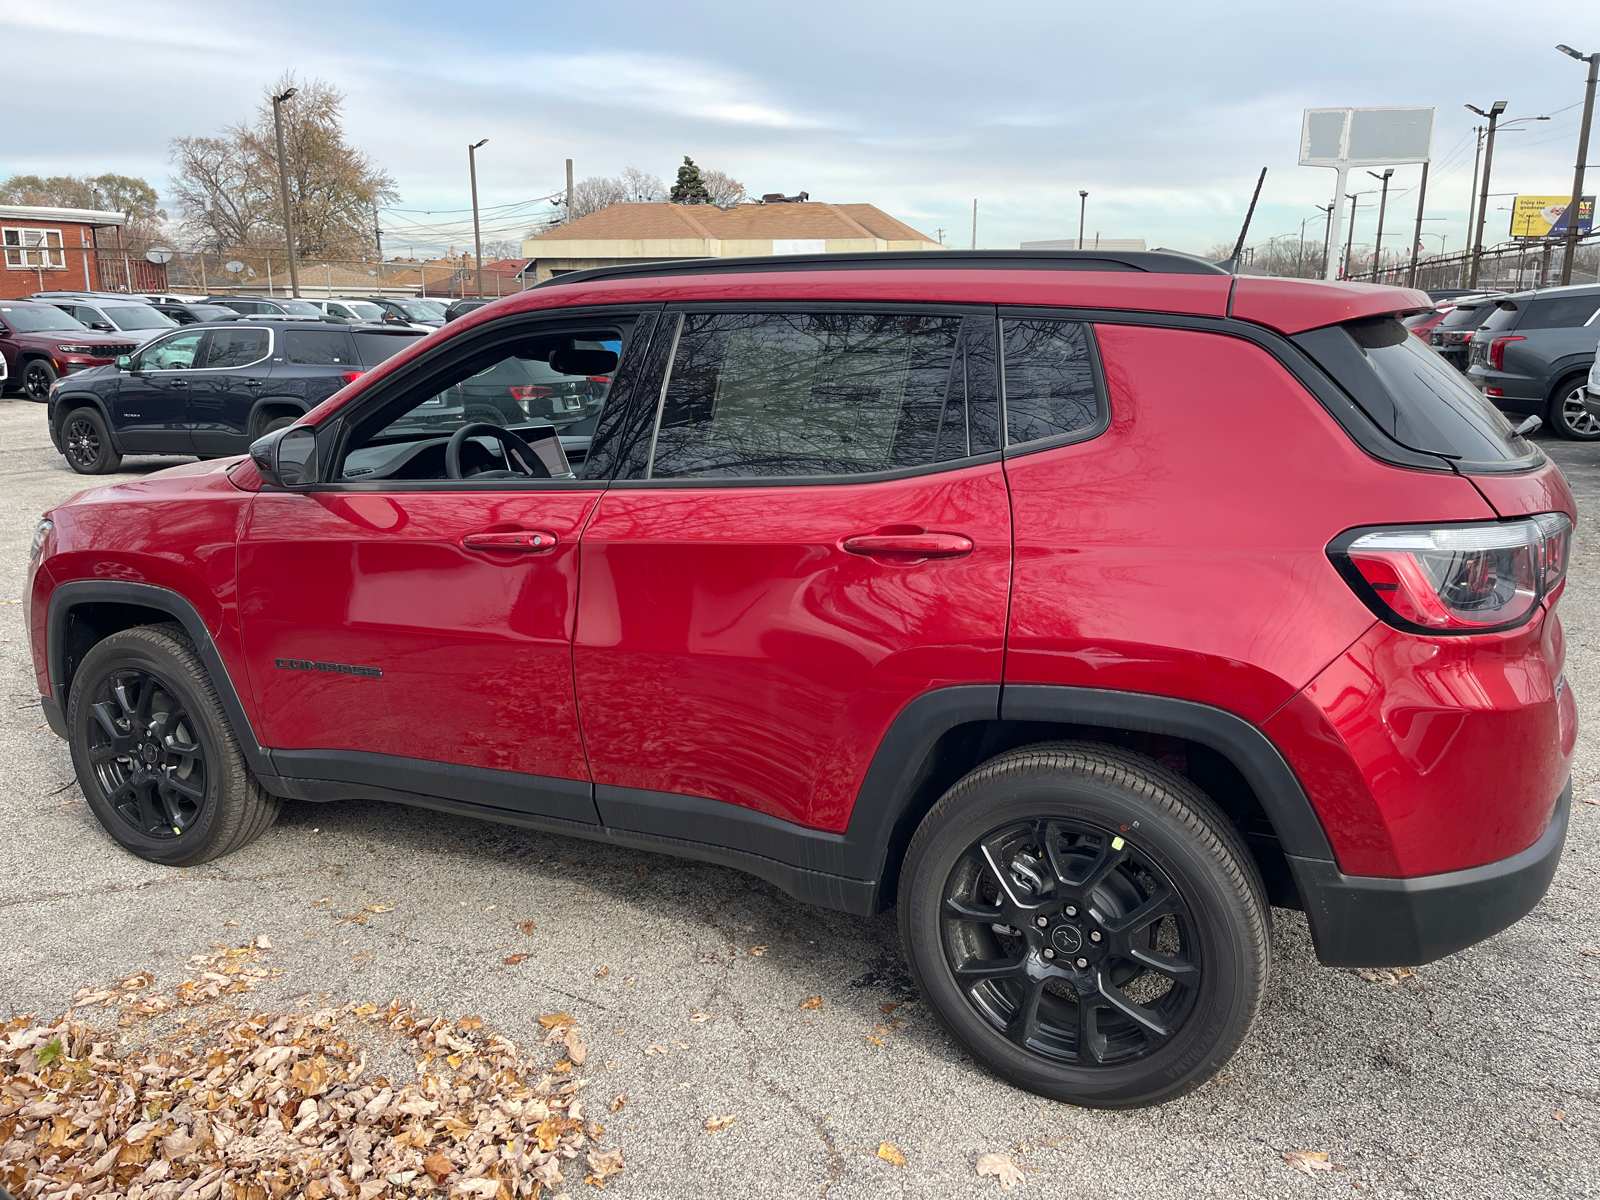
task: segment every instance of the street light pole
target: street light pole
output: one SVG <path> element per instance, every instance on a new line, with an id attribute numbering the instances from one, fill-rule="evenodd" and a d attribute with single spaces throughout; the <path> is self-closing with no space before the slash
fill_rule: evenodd
<path id="1" fill-rule="evenodd" d="M 1416 221 L 1407 287 L 1415 287 L 1420 249 L 1420 242 L 1429 167 L 1429 163 L 1425 161 L 1422 165 Z"/>
<path id="2" fill-rule="evenodd" d="M 1330 262 L 1331 246 L 1331 215 L 1335 205 L 1331 202 L 1327 206 L 1320 205 L 1314 206 L 1325 213 L 1325 230 L 1323 264 L 1324 277 L 1328 277 L 1328 267 Z"/>
<path id="3" fill-rule="evenodd" d="M 1348 280 L 1350 272 L 1350 261 L 1353 248 L 1353 236 L 1357 210 L 1359 202 L 1358 194 L 1346 194 L 1346 198 L 1351 201 L 1351 218 L 1341 272 L 1341 277 Z"/>
<path id="4" fill-rule="evenodd" d="M 483 293 L 481 240 L 475 168 L 475 151 L 487 143 L 489 139 L 485 138 L 474 144 L 469 144 L 469 168 L 473 214 L 476 274 L 476 295 L 481 300 Z"/>
<path id="5" fill-rule="evenodd" d="M 1597 80 L 1600 76 L 1600 50 L 1584 56 L 1566 45 L 1557 45 L 1558 50 L 1579 61 L 1586 61 L 1589 65 L 1584 106 L 1575 171 L 1572 197 L 1567 210 L 1567 229 L 1565 251 L 1561 275 L 1561 285 L 1570 285 L 1572 269 L 1577 249 L 1580 211 L 1592 116 L 1594 108 Z"/>
<path id="6" fill-rule="evenodd" d="M 1493 102 L 1488 112 L 1471 105 L 1464 105 L 1470 110 L 1488 119 L 1482 175 L 1473 245 L 1468 288 L 1475 288 L 1478 283 L 1481 264 L 1483 232 L 1485 221 L 1495 136 L 1498 119 L 1507 107 L 1507 101 L 1500 100 Z"/>
<path id="7" fill-rule="evenodd" d="M 1392 167 L 1385 170 L 1381 176 L 1373 172 L 1366 172 L 1371 176 L 1381 180 L 1382 186 L 1374 252 L 1373 283 L 1378 282 L 1378 275 L 1381 264 L 1381 244 L 1386 208 L 1387 189 L 1394 170 Z"/>
<path id="8" fill-rule="evenodd" d="M 281 116 L 281 105 L 297 93 L 297 87 L 289 87 L 281 94 L 272 97 L 278 164 L 292 295 L 296 298 L 300 296 L 294 239 L 284 137 Z"/>
<path id="9" fill-rule="evenodd" d="M 1086 190 L 1079 190 L 1080 202 L 1080 227 L 1077 248 L 1081 251 L 1083 248 L 1085 223 L 1086 205 L 1086 200 L 1088 193 Z"/>

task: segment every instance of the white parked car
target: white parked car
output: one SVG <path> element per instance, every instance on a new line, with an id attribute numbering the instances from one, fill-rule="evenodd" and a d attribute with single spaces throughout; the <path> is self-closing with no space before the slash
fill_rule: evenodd
<path id="1" fill-rule="evenodd" d="M 63 310 L 91 329 L 103 332 L 124 334 L 137 345 L 141 345 L 157 336 L 177 327 L 179 323 L 143 301 L 116 299 L 69 294 L 59 298 L 42 294 L 37 297 Z"/>
<path id="2" fill-rule="evenodd" d="M 1590 370 L 1587 382 L 1586 406 L 1593 411 L 1600 409 L 1600 346 L 1597 346 L 1596 359 Z"/>

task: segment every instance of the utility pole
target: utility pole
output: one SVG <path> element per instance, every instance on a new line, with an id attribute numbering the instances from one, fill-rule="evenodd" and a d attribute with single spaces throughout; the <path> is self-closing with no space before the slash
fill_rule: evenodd
<path id="1" fill-rule="evenodd" d="M 1077 249 L 1081 251 L 1084 247 L 1084 234 L 1087 190 L 1079 190 L 1080 202 L 1080 226 L 1077 245 Z"/>
<path id="2" fill-rule="evenodd" d="M 569 158 L 565 160 L 566 180 L 566 218 L 568 222 L 573 221 L 574 191 L 573 160 Z"/>
<path id="3" fill-rule="evenodd" d="M 475 168 L 475 151 L 487 143 L 489 139 L 485 138 L 474 144 L 469 144 L 469 168 L 473 214 L 476 279 L 476 294 L 481 300 L 483 293 L 481 239 Z"/>
<path id="4" fill-rule="evenodd" d="M 1600 75 L 1600 50 L 1584 56 L 1566 45 L 1557 45 L 1558 50 L 1581 62 L 1586 61 L 1589 66 L 1572 195 L 1567 211 L 1567 227 L 1565 251 L 1560 281 L 1562 285 L 1570 284 L 1573 264 L 1577 250 L 1584 178 L 1595 99 L 1597 79 Z"/>
<path id="5" fill-rule="evenodd" d="M 1387 169 L 1380 175 L 1370 171 L 1366 172 L 1372 177 L 1381 180 L 1382 186 L 1374 252 L 1373 283 L 1378 282 L 1378 275 L 1381 264 L 1381 244 L 1386 207 L 1387 190 L 1394 171 L 1392 167 Z"/>
<path id="6" fill-rule="evenodd" d="M 976 245 L 978 201 L 975 197 L 973 204 L 972 230 L 971 243 L 971 249 L 976 250 Z"/>
<path id="7" fill-rule="evenodd" d="M 1331 244 L 1331 217 L 1335 204 L 1331 202 L 1327 205 L 1320 205 L 1314 206 L 1325 213 L 1325 232 L 1323 258 L 1323 268 L 1324 278 L 1328 275 L 1327 269 L 1330 262 Z"/>
<path id="8" fill-rule="evenodd" d="M 944 227 L 936 228 L 936 239 L 942 246 L 945 232 Z"/>
<path id="9" fill-rule="evenodd" d="M 1429 167 L 1429 163 L 1425 161 L 1422 165 L 1416 221 L 1407 287 L 1414 287 L 1416 283 L 1420 246 L 1420 242 Z"/>
<path id="10" fill-rule="evenodd" d="M 300 296 L 293 229 L 284 137 L 281 116 L 281 105 L 297 93 L 297 87 L 290 87 L 283 93 L 272 98 L 279 172 L 292 295 L 296 298 Z"/>
<path id="11" fill-rule="evenodd" d="M 1485 126 L 1474 126 L 1473 130 L 1476 136 L 1476 143 L 1472 181 L 1469 197 L 1469 205 L 1466 231 L 1463 270 L 1460 281 L 1462 286 L 1466 286 L 1467 262 L 1469 257 L 1476 211 L 1478 183 Z"/>
<path id="12" fill-rule="evenodd" d="M 1357 210 L 1359 202 L 1359 194 L 1346 194 L 1346 199 L 1351 200 L 1351 217 L 1346 246 L 1341 269 L 1341 277 L 1348 279 L 1350 272 L 1350 261 L 1353 248 L 1353 236 Z"/>
<path id="13" fill-rule="evenodd" d="M 374 205 L 374 228 L 375 242 L 377 254 L 376 271 L 378 294 L 382 297 L 382 257 L 381 228 L 379 221 L 378 206 Z"/>
<path id="14" fill-rule="evenodd" d="M 1483 234 L 1492 165 L 1492 158 L 1496 129 L 1499 117 L 1505 111 L 1508 101 L 1498 100 L 1493 103 L 1487 112 L 1469 104 L 1464 106 L 1479 115 L 1487 118 L 1488 122 L 1484 153 L 1482 178 L 1477 211 L 1468 288 L 1475 288 L 1478 283 L 1481 264 Z"/>

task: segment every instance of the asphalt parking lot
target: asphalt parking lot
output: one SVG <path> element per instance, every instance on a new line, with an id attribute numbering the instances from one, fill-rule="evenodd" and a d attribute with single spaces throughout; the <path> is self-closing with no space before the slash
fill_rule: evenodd
<path id="1" fill-rule="evenodd" d="M 607 1189 L 634 1197 L 967 1196 L 1001 1190 L 973 1170 L 978 1155 L 999 1150 L 1029 1170 L 1016 1196 L 1125 1197 L 1368 1195 L 1456 1198 L 1600 1195 L 1600 805 L 1576 804 L 1566 856 L 1544 903 L 1510 931 L 1395 982 L 1319 966 L 1300 914 L 1275 910 L 1274 975 L 1254 1033 L 1224 1073 L 1192 1095 L 1155 1110 L 1110 1114 L 1050 1104 L 1001 1084 L 972 1065 L 916 1003 L 903 967 L 893 913 L 866 920 L 802 906 L 767 884 L 732 870 L 393 806 L 288 804 L 277 826 L 240 854 L 195 870 L 165 870 L 128 855 L 103 835 L 76 788 L 66 746 L 43 726 L 21 615 L 27 545 L 40 512 L 86 485 L 48 444 L 42 404 L 0 399 L 0 661 L 6 697 L 0 736 L 0 1015 L 62 1012 L 76 987 L 147 969 L 176 978 L 188 956 L 264 934 L 283 975 L 262 991 L 266 1002 L 312 993 L 336 1004 L 404 998 L 450 1015 L 479 1015 L 518 1041 L 539 1035 L 538 1013 L 570 1010 L 586 1029 L 591 1102 L 627 1093 L 605 1136 L 629 1164 Z M 1574 794 L 1600 801 L 1600 447 L 1543 439 L 1570 478 L 1582 509 L 1562 616 L 1569 636 L 1567 673 L 1581 713 Z M 1336 1169 L 1310 1176 L 1290 1170 L 1283 1153 L 1325 1151 Z M 130 458 L 120 480 L 183 460 Z M 885 1140 L 904 1152 L 903 1167 L 876 1156 Z M 738 1119 L 712 1133 L 705 1120 L 724 1114 Z"/>

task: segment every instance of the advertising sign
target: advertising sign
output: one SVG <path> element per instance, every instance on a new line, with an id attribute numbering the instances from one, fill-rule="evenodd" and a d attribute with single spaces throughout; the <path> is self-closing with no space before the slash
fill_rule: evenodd
<path id="1" fill-rule="evenodd" d="M 1570 194 L 1562 195 L 1519 195 L 1515 197 L 1511 216 L 1510 235 L 1514 238 L 1539 239 L 1549 237 L 1564 237 L 1568 231 L 1566 212 L 1572 198 Z M 1591 230 L 1596 200 L 1592 195 L 1581 198 L 1578 222 L 1579 235 L 1587 235 Z"/>
<path id="2" fill-rule="evenodd" d="M 1304 110 L 1300 157 L 1302 166 L 1349 167 L 1419 163 L 1429 161 L 1435 109 L 1431 107 L 1367 107 L 1359 108 L 1313 108 Z"/>

